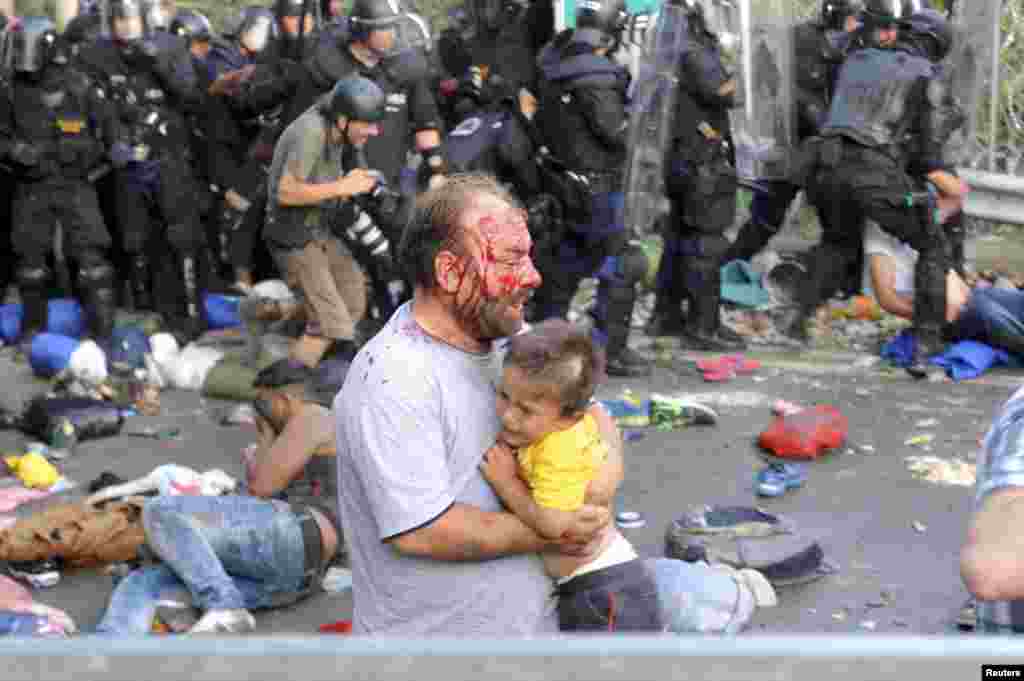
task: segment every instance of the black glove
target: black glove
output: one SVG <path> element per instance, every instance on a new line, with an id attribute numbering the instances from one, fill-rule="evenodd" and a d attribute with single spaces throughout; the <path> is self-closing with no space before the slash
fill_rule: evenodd
<path id="1" fill-rule="evenodd" d="M 19 141 L 14 144 L 10 150 L 9 155 L 12 161 L 23 166 L 29 167 L 36 166 L 41 159 L 42 153 L 38 146 L 24 141 Z"/>

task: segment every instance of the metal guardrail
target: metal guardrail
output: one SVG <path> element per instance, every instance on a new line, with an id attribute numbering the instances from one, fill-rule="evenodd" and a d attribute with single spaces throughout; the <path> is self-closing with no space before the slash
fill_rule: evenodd
<path id="1" fill-rule="evenodd" d="M 1024 639 L 985 637 L 931 638 L 922 637 L 848 636 L 634 637 L 619 635 L 581 638 L 506 639 L 394 639 L 323 636 L 218 638 L 158 637 L 128 639 L 85 637 L 66 639 L 0 639 L 1 677 L 6 681 L 57 679 L 144 679 L 152 681 L 187 678 L 196 681 L 231 679 L 333 679 L 386 681 L 440 679 L 447 681 L 522 681 L 558 679 L 584 679 L 590 681 L 634 681 L 697 678 L 707 681 L 794 681 L 828 678 L 844 681 L 881 681 L 925 678 L 934 681 L 984 678 L 981 665 L 1024 663 Z"/>
<path id="2" fill-rule="evenodd" d="M 966 200 L 964 211 L 970 217 L 1008 224 L 1024 224 L 1024 177 L 969 169 L 960 169 L 959 173 L 971 188 Z"/>

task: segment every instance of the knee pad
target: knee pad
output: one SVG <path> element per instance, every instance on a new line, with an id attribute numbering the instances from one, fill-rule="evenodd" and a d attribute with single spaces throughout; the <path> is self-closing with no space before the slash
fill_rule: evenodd
<path id="1" fill-rule="evenodd" d="M 115 278 L 115 271 L 113 267 L 104 260 L 100 260 L 89 263 L 84 263 L 79 267 L 78 276 L 78 282 L 83 288 L 90 289 L 110 288 Z"/>
<path id="2" fill-rule="evenodd" d="M 46 284 L 49 280 L 51 276 L 50 270 L 44 266 L 36 266 L 26 265 L 18 268 L 15 274 L 16 281 L 19 286 L 34 287 L 40 287 Z"/>
<path id="3" fill-rule="evenodd" d="M 649 263 L 647 255 L 638 243 L 630 242 L 626 247 L 619 257 L 620 263 L 620 270 L 626 283 L 633 284 L 643 280 L 646 276 L 649 268 Z"/>

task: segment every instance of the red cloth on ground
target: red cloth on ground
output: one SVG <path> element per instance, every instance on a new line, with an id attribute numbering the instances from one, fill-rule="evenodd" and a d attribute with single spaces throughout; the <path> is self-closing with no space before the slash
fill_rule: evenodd
<path id="1" fill-rule="evenodd" d="M 765 431 L 759 437 L 759 445 L 780 458 L 807 460 L 818 458 L 826 451 L 839 447 L 844 443 L 848 430 L 848 420 L 835 407 L 828 405 L 818 405 L 792 414 L 777 416 Z"/>

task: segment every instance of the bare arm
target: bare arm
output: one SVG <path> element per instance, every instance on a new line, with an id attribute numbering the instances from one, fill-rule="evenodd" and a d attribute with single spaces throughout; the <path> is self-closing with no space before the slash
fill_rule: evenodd
<path id="1" fill-rule="evenodd" d="M 893 267 L 894 263 L 891 257 L 886 255 L 872 254 L 869 258 L 869 270 L 872 288 L 882 309 L 901 318 L 913 319 L 913 301 L 910 297 L 897 293 L 895 286 L 896 274 Z"/>
<path id="2" fill-rule="evenodd" d="M 249 473 L 249 492 L 255 496 L 268 497 L 281 491 L 300 473 L 320 444 L 332 442 L 334 437 L 333 422 L 328 412 L 309 404 L 293 416 L 279 435 L 270 442 L 261 442 L 257 447 Z"/>
<path id="3" fill-rule="evenodd" d="M 607 459 L 587 488 L 586 503 L 610 508 L 618 489 L 624 478 L 624 467 L 623 446 L 621 434 L 615 422 L 601 404 L 594 404 L 587 411 L 595 420 L 604 441 L 608 448 Z"/>
<path id="4" fill-rule="evenodd" d="M 538 553 L 554 549 L 569 555 L 587 556 L 592 553 L 596 544 L 592 541 L 609 523 L 610 515 L 606 509 L 587 506 L 576 513 L 572 528 L 556 541 L 545 540 L 527 526 L 513 514 L 487 512 L 473 506 L 456 503 L 428 525 L 386 540 L 401 554 L 454 562 L 487 560 L 509 555 Z"/>
<path id="5" fill-rule="evenodd" d="M 968 590 L 980 600 L 1016 600 L 1024 598 L 1024 534 L 1010 529 L 1020 527 L 1024 520 L 1024 487 L 1010 487 L 997 490 L 986 497 L 972 519 L 965 544 L 960 555 L 961 576 Z"/>
<path id="6" fill-rule="evenodd" d="M 338 180 L 324 183 L 310 183 L 300 179 L 293 166 L 289 166 L 288 170 L 284 172 L 278 185 L 277 200 L 280 206 L 312 206 L 334 199 L 348 199 L 356 195 L 370 191 L 376 185 L 376 179 L 366 169 L 354 169 Z"/>
<path id="7" fill-rule="evenodd" d="M 508 446 L 499 442 L 486 452 L 480 466 L 483 476 L 494 489 L 506 507 L 518 518 L 543 538 L 553 540 L 560 538 L 572 525 L 575 519 L 575 510 L 564 510 L 543 506 L 537 503 L 530 488 L 518 475 L 518 462 L 515 452 Z"/>

